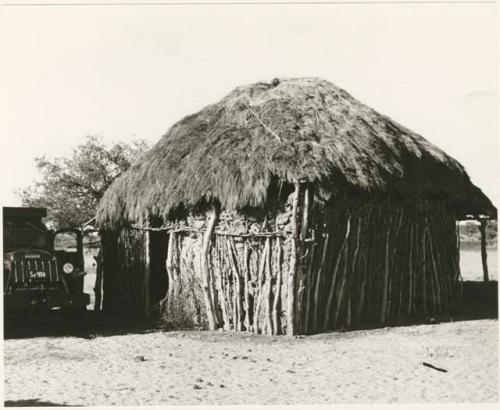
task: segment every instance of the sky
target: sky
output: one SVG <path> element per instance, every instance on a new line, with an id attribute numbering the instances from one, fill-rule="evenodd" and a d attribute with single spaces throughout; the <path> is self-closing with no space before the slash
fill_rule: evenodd
<path id="1" fill-rule="evenodd" d="M 498 198 L 498 145 L 496 131 L 497 107 L 497 23 L 494 4 L 391 4 L 241 5 L 3 7 L 0 11 L 0 132 L 2 150 L 1 173 L 1 201 L 3 205 L 21 205 L 14 189 L 29 186 L 37 176 L 33 158 L 41 156 L 65 156 L 88 135 L 100 135 L 107 142 L 132 140 L 142 138 L 154 143 L 178 120 L 221 98 L 239 85 L 281 77 L 320 76 L 340 86 L 362 102 L 420 134 L 462 163 L 475 183 L 496 203 Z"/>

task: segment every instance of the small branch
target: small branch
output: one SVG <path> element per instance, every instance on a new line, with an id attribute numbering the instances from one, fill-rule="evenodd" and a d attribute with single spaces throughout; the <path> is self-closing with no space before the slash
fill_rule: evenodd
<path id="1" fill-rule="evenodd" d="M 423 365 L 427 367 L 431 368 L 438 371 L 446 373 L 448 371 L 445 369 L 439 368 L 431 364 L 424 362 L 422 362 Z"/>
<path id="2" fill-rule="evenodd" d="M 281 143 L 282 141 L 280 137 L 271 129 L 262 121 L 259 117 L 249 106 L 246 102 L 243 102 L 243 103 L 247 109 L 251 112 L 263 127 L 270 133 Z"/>

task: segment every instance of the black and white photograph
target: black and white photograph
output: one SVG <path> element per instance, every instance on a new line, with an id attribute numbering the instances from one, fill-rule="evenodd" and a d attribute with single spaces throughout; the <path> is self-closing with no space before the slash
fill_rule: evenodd
<path id="1" fill-rule="evenodd" d="M 3 281 L 2 325 L 3 367 L 2 394 L 4 407 L 227 406 L 343 406 L 464 404 L 485 409 L 497 408 L 499 399 L 499 365 L 497 216 L 498 192 L 498 21 L 496 1 L 235 1 L 4 0 L 0 8 L 0 108 Z"/>

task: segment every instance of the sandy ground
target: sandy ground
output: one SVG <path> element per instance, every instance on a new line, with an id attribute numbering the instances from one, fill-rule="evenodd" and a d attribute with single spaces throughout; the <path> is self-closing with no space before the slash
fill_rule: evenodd
<path id="1" fill-rule="evenodd" d="M 57 404 L 86 405 L 233 404 L 295 404 L 419 402 L 498 402 L 498 322 L 494 319 L 450 323 L 324 334 L 298 338 L 255 336 L 244 334 L 209 332 L 159 332 L 112 336 L 100 336 L 90 339 L 72 337 L 17 339 L 6 340 L 4 345 L 5 377 L 5 401 L 33 400 Z M 423 361 L 448 371 L 443 372 L 424 366 Z"/>
<path id="2" fill-rule="evenodd" d="M 460 268 L 462 277 L 464 280 L 475 281 L 483 281 L 483 276 L 480 246 L 476 244 L 468 244 L 462 246 L 460 253 Z M 489 280 L 498 280 L 498 253 L 496 248 L 487 248 L 487 262 L 489 273 Z"/>

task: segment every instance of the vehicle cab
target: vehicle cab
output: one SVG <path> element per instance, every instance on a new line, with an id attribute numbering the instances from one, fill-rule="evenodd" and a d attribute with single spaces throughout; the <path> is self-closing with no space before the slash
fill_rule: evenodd
<path id="1" fill-rule="evenodd" d="M 84 309 L 89 302 L 89 295 L 83 292 L 84 267 L 82 234 L 79 230 L 67 229 L 51 232 L 42 221 L 46 214 L 46 209 L 40 208 L 15 208 L 3 207 L 3 227 L 4 301 L 4 308 L 6 312 L 11 310 L 33 308 L 79 308 Z"/>

